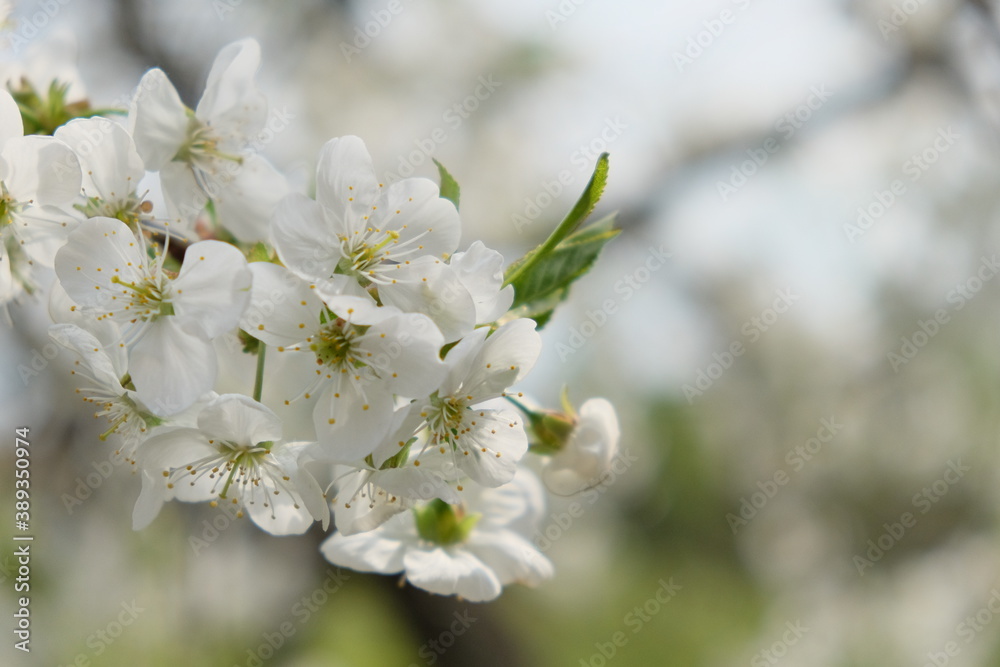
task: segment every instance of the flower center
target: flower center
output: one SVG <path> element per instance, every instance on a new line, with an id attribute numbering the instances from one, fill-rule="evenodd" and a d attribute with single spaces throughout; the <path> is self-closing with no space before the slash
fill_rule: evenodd
<path id="1" fill-rule="evenodd" d="M 464 542 L 481 517 L 481 514 L 466 514 L 462 508 L 450 505 L 439 499 L 435 499 L 421 507 L 413 510 L 419 536 L 423 539 L 442 546 L 446 546 Z"/>
<path id="2" fill-rule="evenodd" d="M 133 283 L 122 280 L 118 275 L 111 277 L 111 282 L 123 287 L 121 293 L 125 298 L 126 304 L 123 309 L 135 319 L 146 321 L 152 321 L 162 316 L 175 315 L 173 304 L 167 299 L 163 283 L 152 276 Z M 111 297 L 117 301 L 119 297 Z"/>
<path id="3" fill-rule="evenodd" d="M 222 441 L 219 446 L 220 456 L 226 459 L 224 466 L 228 473 L 223 488 L 219 493 L 219 497 L 225 499 L 230 486 L 234 483 L 245 485 L 251 483 L 256 486 L 260 484 L 266 457 L 270 454 L 270 447 L 273 442 L 263 442 L 253 446 L 243 445 L 227 441 Z M 211 477 L 220 472 L 217 466 L 212 472 Z"/>
<path id="4" fill-rule="evenodd" d="M 13 223 L 14 215 L 20 212 L 22 205 L 15 200 L 8 191 L 5 184 L 0 181 L 0 229 L 4 228 Z"/>
<path id="5" fill-rule="evenodd" d="M 107 200 L 97 197 L 91 197 L 83 204 L 78 204 L 74 207 L 88 217 L 108 217 L 118 219 L 127 225 L 134 231 L 141 233 L 139 226 L 141 221 L 152 211 L 152 204 L 139 196 L 134 190 L 127 197 L 117 200 Z"/>
<path id="6" fill-rule="evenodd" d="M 383 230 L 372 227 L 368 227 L 363 233 L 359 233 L 353 238 L 343 234 L 339 237 L 345 257 L 338 265 L 339 272 L 349 275 L 356 275 L 363 274 L 387 259 L 389 254 L 385 247 L 397 242 L 400 235 L 396 230 Z"/>
<path id="7" fill-rule="evenodd" d="M 466 401 L 462 398 L 452 396 L 440 397 L 436 393 L 431 396 L 431 409 L 422 414 L 433 432 L 439 440 L 450 441 L 460 434 L 460 429 L 466 408 Z"/>
<path id="8" fill-rule="evenodd" d="M 188 122 L 187 139 L 174 156 L 173 160 L 208 169 L 215 160 L 227 160 L 242 164 L 243 160 L 241 156 L 223 152 L 219 148 L 221 140 L 213 127 L 200 121 L 192 111 L 188 110 Z"/>
<path id="9" fill-rule="evenodd" d="M 310 345 L 310 349 L 316 354 L 317 364 L 330 366 L 335 368 L 348 367 L 355 367 L 361 363 L 357 358 L 352 347 L 356 333 L 353 327 L 347 326 L 344 320 L 338 319 L 323 327 L 317 334 L 315 339 Z"/>

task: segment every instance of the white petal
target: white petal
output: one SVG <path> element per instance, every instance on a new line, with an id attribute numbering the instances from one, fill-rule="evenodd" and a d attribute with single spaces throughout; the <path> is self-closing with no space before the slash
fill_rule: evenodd
<path id="1" fill-rule="evenodd" d="M 282 436 L 281 421 L 269 408 L 247 396 L 236 394 L 223 394 L 211 401 L 201 412 L 198 417 L 198 427 L 210 438 L 238 443 L 242 445 L 255 445 L 267 441 L 279 441 Z"/>
<path id="2" fill-rule="evenodd" d="M 58 129 L 54 136 L 68 145 L 79 156 L 83 171 L 83 188 L 87 196 L 96 196 L 109 201 L 126 199 L 138 186 L 145 173 L 144 166 L 131 137 L 123 127 L 107 119 L 94 117 L 76 119 Z"/>
<path id="3" fill-rule="evenodd" d="M 551 458 L 543 468 L 542 475 L 545 485 L 555 494 L 565 496 L 573 495 L 597 485 L 607 472 L 618 450 L 620 431 L 616 413 L 611 403 L 603 398 L 589 399 L 580 407 L 578 421 L 565 447 Z"/>
<path id="4" fill-rule="evenodd" d="M 79 224 L 81 219 L 60 207 L 52 206 L 30 206 L 14 216 L 12 228 L 15 237 L 22 250 L 36 263 L 49 267 L 53 266 L 55 256 L 60 248 L 65 244 L 71 231 Z"/>
<path id="5" fill-rule="evenodd" d="M 394 574 L 404 570 L 403 557 L 408 544 L 401 539 L 405 533 L 402 526 L 408 524 L 412 526 L 413 522 L 412 516 L 401 514 L 394 517 L 377 529 L 348 536 L 336 533 L 325 540 L 319 549 L 327 560 L 336 565 L 364 572 L 376 572 L 384 574 Z"/>
<path id="6" fill-rule="evenodd" d="M 54 137 L 32 136 L 11 138 L 3 147 L 2 156 L 8 167 L 8 172 L 4 179 L 4 185 L 16 201 L 43 204 L 61 205 L 70 203 L 79 195 L 81 183 L 81 168 L 77 157 L 69 147 Z"/>
<path id="7" fill-rule="evenodd" d="M 478 402 L 498 397 L 508 388 L 520 381 L 534 366 L 541 352 L 541 337 L 535 329 L 536 325 L 532 319 L 523 318 L 508 322 L 487 338 L 480 353 L 472 364 L 470 371 L 463 384 L 462 391 L 474 396 Z"/>
<path id="8" fill-rule="evenodd" d="M 317 291 L 323 299 L 327 307 L 338 316 L 344 319 L 351 324 L 361 326 L 375 325 L 387 319 L 399 315 L 400 311 L 392 307 L 386 307 L 380 306 L 367 296 L 358 296 L 343 294 L 329 295 L 325 289 L 317 287 Z"/>
<path id="9" fill-rule="evenodd" d="M 409 465 L 400 468 L 388 469 L 376 473 L 377 484 L 388 493 L 403 498 L 429 500 L 437 498 L 449 503 L 459 503 L 463 500 L 448 482 L 454 475 L 442 473 L 442 469 L 450 471 L 452 467 L 445 457 L 421 458 L 422 464 L 419 468 Z M 435 462 L 446 465 L 434 466 Z"/>
<path id="10" fill-rule="evenodd" d="M 186 502 L 201 502 L 215 497 L 217 480 L 206 475 L 182 476 L 168 479 L 162 472 L 171 472 L 194 463 L 200 459 L 217 455 L 217 449 L 209 444 L 205 435 L 197 429 L 187 428 L 168 428 L 144 441 L 138 449 L 136 456 L 139 467 L 153 478 L 151 482 L 162 487 L 160 494 L 165 500 L 176 499 Z"/>
<path id="11" fill-rule="evenodd" d="M 315 443 L 296 442 L 276 445 L 272 450 L 272 455 L 285 470 L 290 478 L 290 482 L 297 492 L 302 505 L 306 508 L 313 520 L 320 522 L 324 531 L 328 529 L 330 517 L 330 507 L 322 489 L 313 475 L 300 462 L 306 459 L 306 454 Z"/>
<path id="12" fill-rule="evenodd" d="M 56 273 L 70 298 L 78 304 L 109 310 L 113 304 L 112 296 L 120 294 L 124 288 L 111 282 L 112 276 L 118 276 L 121 280 L 132 283 L 140 280 L 145 276 L 140 272 L 146 261 L 140 243 L 129 228 L 119 220 L 99 217 L 89 219 L 79 225 L 69 236 L 67 242 L 57 253 L 54 264 Z"/>
<path id="13" fill-rule="evenodd" d="M 336 236 L 329 227 L 320 206 L 314 201 L 300 194 L 291 194 L 278 203 L 271 221 L 271 239 L 280 259 L 292 272 L 307 280 L 318 281 L 332 275 L 342 256 Z"/>
<path id="14" fill-rule="evenodd" d="M 462 339 L 452 348 L 448 352 L 444 360 L 449 369 L 447 375 L 440 388 L 440 396 L 454 396 L 459 395 L 466 380 L 473 372 L 473 364 L 478 364 L 479 357 L 487 336 L 490 332 L 489 326 L 476 329 Z"/>
<path id="15" fill-rule="evenodd" d="M 508 528 L 526 533 L 533 531 L 544 516 L 546 505 L 545 490 L 536 475 L 529 469 L 520 466 L 513 480 L 498 487 L 482 489 L 478 501 L 483 510 L 483 516 L 478 526 L 482 528 Z"/>
<path id="16" fill-rule="evenodd" d="M 462 283 L 471 294 L 476 305 L 477 317 L 477 325 L 495 321 L 509 309 L 514 297 L 513 286 L 503 287 L 503 256 L 498 252 L 488 248 L 481 241 L 475 241 L 467 252 L 453 254 L 450 264 Z"/>
<path id="17" fill-rule="evenodd" d="M 213 388 L 217 372 L 217 357 L 212 344 L 185 330 L 176 322 L 176 317 L 163 317 L 149 324 L 141 339 L 135 345 L 130 354 L 130 372 L 138 397 L 155 415 L 170 416 L 190 406 L 202 395 Z"/>
<path id="18" fill-rule="evenodd" d="M 188 247 L 177 279 L 172 282 L 170 293 L 176 316 L 188 321 L 207 338 L 214 338 L 236 327 L 249 301 L 252 275 L 241 252 L 233 246 L 219 241 L 210 240 L 196 243 Z"/>
<path id="19" fill-rule="evenodd" d="M 330 458 L 346 462 L 362 459 L 374 450 L 386 437 L 392 424 L 394 403 L 389 389 L 380 383 L 369 383 L 364 388 L 364 395 L 359 395 L 348 381 L 333 384 L 326 389 L 314 409 L 313 418 L 318 440 Z"/>
<path id="20" fill-rule="evenodd" d="M 141 491 L 133 510 L 133 530 L 141 530 L 150 524 L 159 513 L 165 500 L 165 487 L 162 478 L 158 479 L 147 471 L 143 470 Z"/>
<path id="21" fill-rule="evenodd" d="M 506 530 L 497 532 L 474 530 L 468 541 L 468 548 L 488 567 L 494 572 L 502 584 L 519 583 L 531 586 L 535 586 L 554 575 L 553 563 L 529 541 L 516 533 Z"/>
<path id="22" fill-rule="evenodd" d="M 447 371 L 447 367 L 438 355 L 444 343 L 444 338 L 433 322 L 424 315 L 408 313 L 388 318 L 372 326 L 359 341 L 359 347 L 368 355 L 364 359 L 392 389 L 393 393 L 410 398 L 421 398 L 430 394 L 439 386 Z"/>
<path id="23" fill-rule="evenodd" d="M 189 121 L 185 107 L 173 85 L 163 71 L 157 68 L 147 72 L 140 81 L 132 101 L 129 116 L 129 128 L 138 152 L 148 170 L 158 171 L 175 156 L 186 140 Z"/>
<path id="24" fill-rule="evenodd" d="M 265 123 L 267 115 L 266 98 L 258 88 L 254 78 L 261 61 L 260 45 L 253 38 L 247 38 L 227 45 L 221 49 L 215 60 L 208 76 L 204 93 L 196 108 L 196 118 L 212 125 L 219 134 L 225 149 L 243 144 L 249 136 L 258 133 Z"/>
<path id="25" fill-rule="evenodd" d="M 81 362 L 93 378 L 104 387 L 125 393 L 124 389 L 119 382 L 121 376 L 115 368 L 110 357 L 99 340 L 89 332 L 73 324 L 54 324 L 49 327 L 49 336 L 58 343 L 71 350 L 81 357 Z"/>
<path id="26" fill-rule="evenodd" d="M 448 265 L 431 257 L 422 257 L 407 263 L 382 267 L 378 272 L 381 277 L 392 282 L 379 286 L 379 294 L 384 304 L 395 306 L 405 312 L 423 313 L 434 321 L 448 342 L 455 341 L 471 332 L 475 325 L 476 309 L 471 295 Z"/>
<path id="27" fill-rule="evenodd" d="M 180 220 L 183 228 L 190 228 L 204 209 L 208 201 L 208 196 L 199 185 L 195 177 L 194 172 L 186 163 L 172 161 L 165 164 L 159 172 L 160 181 L 166 205 L 168 217 L 173 220 Z"/>
<path id="28" fill-rule="evenodd" d="M 305 532 L 312 524 L 314 520 L 308 510 L 296 496 L 291 495 L 286 491 L 280 491 L 276 496 L 273 492 L 275 489 L 261 482 L 261 486 L 267 499 L 267 506 L 263 502 L 257 501 L 244 505 L 252 521 L 263 530 L 273 535 L 299 535 Z"/>
<path id="29" fill-rule="evenodd" d="M 341 481 L 333 502 L 336 528 L 341 534 L 348 536 L 375 529 L 396 515 L 409 507 L 409 503 L 404 503 L 403 499 L 381 491 L 369 484 L 372 472 L 368 470 L 358 470 Z"/>
<path id="30" fill-rule="evenodd" d="M 469 552 L 456 548 L 454 552 L 439 547 L 431 549 L 409 549 L 404 557 L 407 580 L 413 585 L 433 593 L 444 595 L 459 595 L 472 602 L 478 602 L 492 600 L 499 596 L 502 586 L 495 574 L 483 563 Z"/>
<path id="31" fill-rule="evenodd" d="M 362 140 L 355 136 L 345 136 L 329 140 L 321 149 L 317 171 L 316 198 L 323 207 L 330 210 L 344 224 L 338 231 L 346 235 L 364 231 L 365 222 L 361 217 L 371 212 L 371 206 L 375 205 L 381 190 L 371 158 Z"/>
<path id="32" fill-rule="evenodd" d="M 267 262 L 253 262 L 248 266 L 253 276 L 250 301 L 240 321 L 240 327 L 269 345 L 289 347 L 301 342 L 315 333 L 318 326 L 323 304 L 309 285 L 281 266 Z"/>
<path id="33" fill-rule="evenodd" d="M 429 255 L 440 257 L 454 252 L 458 244 L 461 228 L 458 212 L 451 201 L 441 198 L 438 186 L 432 180 L 421 178 L 409 178 L 392 183 L 385 195 L 385 202 L 370 219 L 374 227 L 399 231 L 398 245 L 405 250 L 414 250 L 415 255 Z"/>
<path id="34" fill-rule="evenodd" d="M 476 410 L 463 420 L 466 432 L 457 438 L 456 442 L 463 454 L 457 457 L 459 467 L 475 481 L 485 486 L 494 487 L 507 483 L 513 478 L 517 469 L 517 464 L 527 451 L 528 443 L 520 417 L 512 411 Z M 476 426 L 471 425 L 471 421 L 476 421 Z"/>
<path id="35" fill-rule="evenodd" d="M 220 224 L 232 233 L 240 241 L 247 243 L 267 240 L 269 236 L 269 222 L 280 201 L 288 194 L 288 185 L 284 176 L 267 160 L 257 155 L 247 155 L 229 180 L 223 181 L 217 192 L 211 192 Z"/>
<path id="36" fill-rule="evenodd" d="M 7 90 L 0 90 L 0 149 L 9 140 L 15 137 L 23 136 L 23 120 L 16 102 Z"/>

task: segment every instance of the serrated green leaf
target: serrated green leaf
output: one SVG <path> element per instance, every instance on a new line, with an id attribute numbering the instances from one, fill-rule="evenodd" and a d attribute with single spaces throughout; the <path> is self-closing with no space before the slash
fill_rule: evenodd
<path id="1" fill-rule="evenodd" d="M 609 216 L 572 234 L 558 245 L 541 261 L 535 263 L 519 275 L 517 280 L 514 284 L 515 296 L 513 307 L 539 305 L 543 303 L 547 308 L 551 299 L 563 300 L 571 283 L 589 271 L 603 248 L 609 241 L 619 234 L 621 230 L 613 228 L 614 216 Z"/>
<path id="2" fill-rule="evenodd" d="M 593 174 L 583 193 L 569 213 L 546 240 L 519 260 L 510 265 L 506 271 L 504 284 L 514 284 L 517 292 L 517 283 L 523 273 L 528 272 L 535 263 L 542 261 L 563 241 L 576 231 L 591 213 L 603 194 L 607 182 L 609 166 L 609 153 L 602 153 L 599 157 Z"/>
<path id="3" fill-rule="evenodd" d="M 460 193 L 460 187 L 457 182 L 446 169 L 437 159 L 432 159 L 438 169 L 440 177 L 440 196 L 450 201 L 455 205 L 456 209 L 459 207 Z"/>

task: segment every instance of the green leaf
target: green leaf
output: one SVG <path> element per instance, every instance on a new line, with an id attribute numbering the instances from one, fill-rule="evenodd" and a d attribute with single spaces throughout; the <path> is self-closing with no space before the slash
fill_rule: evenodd
<path id="1" fill-rule="evenodd" d="M 460 193 L 460 187 L 457 182 L 446 169 L 437 159 L 432 159 L 438 168 L 441 182 L 440 187 L 440 196 L 450 201 L 455 205 L 456 209 L 459 207 Z"/>
<path id="2" fill-rule="evenodd" d="M 559 244 L 577 230 L 591 213 L 603 194 L 607 182 L 609 166 L 609 153 L 602 153 L 599 157 L 594 172 L 583 193 L 570 212 L 544 242 L 507 268 L 504 285 L 513 284 L 518 292 L 517 282 L 537 263 L 544 260 Z"/>
<path id="3" fill-rule="evenodd" d="M 562 300 L 572 282 L 588 272 L 593 265 L 604 245 L 619 234 L 621 230 L 613 228 L 614 216 L 609 216 L 593 224 L 588 226 L 569 236 L 541 261 L 537 262 L 527 271 L 522 273 L 515 285 L 515 296 L 513 307 L 546 302 L 553 299 Z"/>

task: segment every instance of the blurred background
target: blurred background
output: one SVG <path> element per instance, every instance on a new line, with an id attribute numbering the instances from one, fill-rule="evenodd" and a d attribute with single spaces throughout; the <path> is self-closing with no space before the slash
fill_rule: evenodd
<path id="1" fill-rule="evenodd" d="M 631 464 L 602 487 L 573 501 L 554 501 L 536 542 L 556 563 L 557 577 L 534 590 L 511 586 L 495 604 L 475 605 L 399 587 L 396 579 L 335 571 L 318 554 L 319 527 L 300 538 L 274 538 L 209 508 L 172 503 L 146 531 L 132 533 L 130 519 L 140 480 L 113 465 L 113 446 L 96 439 L 104 427 L 76 405 L 61 358 L 47 359 L 44 302 L 12 308 L 15 327 L 1 330 L 3 425 L 31 427 L 34 477 L 33 652 L 27 660 L 3 641 L 2 664 L 296 666 L 434 665 L 985 666 L 1000 664 L 999 382 L 1000 249 L 1000 26 L 995 3 L 951 0 L 850 1 L 452 0 L 173 0 L 19 0 L 12 33 L 41 51 L 64 30 L 76 37 L 82 86 L 97 107 L 122 99 L 148 67 L 161 66 L 193 107 L 218 48 L 245 35 L 259 39 L 265 59 L 258 79 L 282 125 L 263 150 L 303 190 L 309 188 L 319 147 L 330 136 L 363 136 L 382 174 L 437 177 L 430 157 L 442 161 L 462 185 L 463 248 L 478 238 L 514 259 L 543 239 L 581 193 L 600 151 L 611 153 L 610 182 L 597 215 L 617 211 L 623 231 L 544 331 L 545 350 L 524 391 L 553 406 L 564 383 L 575 403 L 600 395 L 617 405 Z M 13 547 L 0 546 L 4 601 L 12 606 Z M 12 476 L 4 475 L 1 501 L 12 506 Z M 13 467 L 12 437 L 3 436 L 2 457 Z M 10 511 L 0 521 L 12 535 Z"/>

